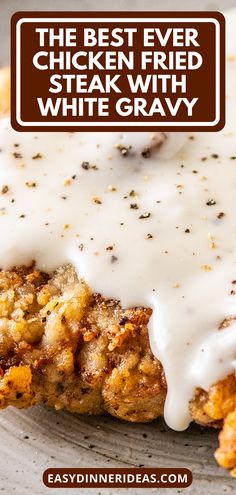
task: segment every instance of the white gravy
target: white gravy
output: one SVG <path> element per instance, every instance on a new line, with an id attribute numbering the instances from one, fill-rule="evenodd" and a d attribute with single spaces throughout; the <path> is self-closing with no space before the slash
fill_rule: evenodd
<path id="1" fill-rule="evenodd" d="M 154 309 L 149 328 L 152 351 L 163 364 L 168 387 L 165 409 L 165 419 L 169 426 L 177 430 L 185 429 L 190 421 L 188 406 L 197 386 L 206 389 L 236 369 L 236 321 L 219 331 L 220 324 L 227 318 L 236 316 L 236 67 L 234 35 L 236 24 L 236 11 L 230 14 L 227 74 L 227 125 L 220 133 L 200 133 L 185 135 L 170 135 L 164 144 L 155 150 L 155 142 L 160 136 L 142 133 L 120 134 L 114 133 L 18 133 L 12 130 L 7 119 L 0 121 L 0 264 L 2 269 L 8 269 L 15 265 L 29 264 L 34 259 L 40 269 L 51 272 L 59 266 L 70 262 L 93 289 L 106 297 L 119 299 L 123 307 L 136 306 L 148 306 Z M 150 156 L 145 158 L 140 154 L 147 145 L 152 147 Z"/>

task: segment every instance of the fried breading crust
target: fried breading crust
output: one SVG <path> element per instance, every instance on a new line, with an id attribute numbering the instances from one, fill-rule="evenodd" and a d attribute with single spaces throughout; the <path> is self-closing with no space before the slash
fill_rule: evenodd
<path id="1" fill-rule="evenodd" d="M 139 308 L 123 311 L 116 301 L 104 301 L 101 296 L 92 294 L 84 282 L 78 279 L 75 272 L 71 266 L 59 269 L 52 278 L 36 270 L 28 269 L 20 269 L 9 272 L 0 272 L 0 370 L 2 377 L 0 384 L 0 408 L 11 404 L 20 407 L 26 407 L 42 401 L 59 409 L 63 408 L 81 413 L 97 414 L 107 411 L 118 417 L 132 421 L 148 421 L 162 414 L 166 388 L 161 364 L 153 357 L 149 346 L 147 326 L 151 310 Z"/>
<path id="2" fill-rule="evenodd" d="M 10 71 L 8 67 L 6 67 L 0 69 L 0 114 L 3 114 L 9 111 L 10 107 Z"/>
<path id="3" fill-rule="evenodd" d="M 220 446 L 215 453 L 215 457 L 219 464 L 224 467 L 231 470 L 232 476 L 236 477 L 236 411 L 235 408 L 232 412 L 227 415 L 224 424 L 223 428 L 219 436 Z"/>
<path id="4" fill-rule="evenodd" d="M 52 276 L 42 273 L 32 266 L 28 268 L 15 268 L 8 272 L 0 271 L 0 409 L 11 405 L 22 408 L 39 403 L 43 403 L 56 408 L 84 414 L 99 414 L 106 412 L 125 420 L 135 422 L 147 422 L 163 414 L 166 391 L 166 382 L 161 364 L 153 355 L 150 348 L 148 336 L 148 322 L 152 311 L 147 308 L 134 308 L 124 311 L 117 301 L 104 300 L 99 294 L 93 294 L 84 281 L 79 279 L 71 266 L 59 268 Z M 215 385 L 208 392 L 198 389 L 189 407 L 192 419 L 198 423 L 206 426 L 223 427 L 219 436 L 220 444 L 215 456 L 220 465 L 231 470 L 231 475 L 236 476 L 236 375 L 231 375 Z M 1 69 L 0 74 L 0 114 L 9 111 L 9 69 Z"/>

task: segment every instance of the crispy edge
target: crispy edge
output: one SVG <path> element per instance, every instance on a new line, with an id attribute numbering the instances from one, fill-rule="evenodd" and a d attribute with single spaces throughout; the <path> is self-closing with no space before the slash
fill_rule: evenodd
<path id="1" fill-rule="evenodd" d="M 10 69 L 7 67 L 0 69 L 0 115 L 3 115 L 8 113 L 10 109 Z"/>

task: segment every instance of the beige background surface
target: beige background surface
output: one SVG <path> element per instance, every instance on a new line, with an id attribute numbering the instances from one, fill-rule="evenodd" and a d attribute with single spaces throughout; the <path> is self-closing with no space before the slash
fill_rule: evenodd
<path id="1" fill-rule="evenodd" d="M 217 435 L 215 431 L 193 426 L 186 432 L 178 433 L 169 430 L 162 421 L 156 421 L 151 424 L 139 425 L 124 423 L 109 417 L 88 418 L 50 410 L 42 407 L 36 407 L 26 411 L 21 411 L 10 409 L 0 412 L 0 490 L 7 495 L 43 495 L 48 493 L 64 495 L 69 493 L 73 495 L 110 495 L 112 490 L 70 490 L 60 489 L 50 491 L 43 486 L 41 481 L 43 470 L 49 467 L 71 466 L 84 467 L 114 466 L 115 467 L 144 465 L 149 466 L 175 467 L 179 466 L 188 467 L 193 471 L 194 484 L 185 490 L 164 489 L 162 493 L 168 495 L 183 493 L 197 495 L 220 495 L 236 493 L 236 483 L 224 471 L 217 467 L 213 457 L 213 452 L 217 444 Z M 236 6 L 236 0 L 120 0 L 113 1 L 107 0 L 0 0 L 0 42 L 1 46 L 0 65 L 8 63 L 9 49 L 9 22 L 12 12 L 23 10 L 183 10 L 215 9 L 222 10 L 228 7 Z M 147 493 L 153 495 L 157 490 L 131 490 L 127 492 L 131 495 Z M 113 490 L 112 495 L 125 494 L 128 490 Z"/>

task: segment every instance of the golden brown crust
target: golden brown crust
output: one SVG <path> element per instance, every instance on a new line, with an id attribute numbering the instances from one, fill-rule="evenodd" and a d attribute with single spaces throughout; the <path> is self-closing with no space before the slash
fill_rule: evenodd
<path id="1" fill-rule="evenodd" d="M 73 412 L 96 414 L 107 412 L 119 418 L 130 421 L 141 422 L 149 421 L 163 414 L 163 410 L 166 393 L 166 382 L 161 364 L 151 353 L 148 337 L 148 323 L 151 313 L 151 309 L 135 308 L 124 311 L 116 301 L 104 301 L 101 296 L 92 293 L 86 284 L 79 279 L 71 265 L 60 269 L 51 277 L 32 268 L 13 269 L 9 272 L 0 272 L 0 409 L 11 405 L 22 408 L 39 403 L 45 403 L 58 409 L 66 409 Z M 208 393 L 199 389 L 190 405 L 190 409 L 193 420 L 204 425 L 221 426 L 224 421 L 224 426 L 220 436 L 220 446 L 216 453 L 216 458 L 220 465 L 231 470 L 232 474 L 236 476 L 236 375 L 231 375 L 211 388 Z M 1 69 L 0 74 L 0 114 L 9 111 L 9 69 Z"/>
<path id="2" fill-rule="evenodd" d="M 231 470 L 231 475 L 236 478 L 236 412 L 235 408 L 232 412 L 227 415 L 224 424 L 223 428 L 219 436 L 220 445 L 218 449 L 217 449 L 215 453 L 215 457 L 219 464 L 223 467 Z"/>
<path id="3" fill-rule="evenodd" d="M 7 67 L 0 69 L 0 115 L 9 112 L 10 106 L 10 69 Z"/>
<path id="4" fill-rule="evenodd" d="M 149 346 L 147 326 L 151 310 L 138 308 L 124 312 L 116 301 L 105 301 L 98 295 L 93 295 L 85 284 L 78 279 L 72 267 L 68 266 L 58 270 L 51 279 L 34 269 L 19 269 L 12 272 L 0 272 L 0 362 L 2 378 L 0 382 L 0 407 L 11 405 L 26 407 L 38 402 L 44 402 L 55 407 L 83 413 L 99 413 L 107 411 L 116 416 L 132 421 L 148 421 L 162 414 L 166 387 L 161 365 L 153 356 Z M 23 380 L 24 370 L 28 380 Z M 18 370 L 22 379 L 18 379 Z"/>

